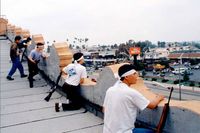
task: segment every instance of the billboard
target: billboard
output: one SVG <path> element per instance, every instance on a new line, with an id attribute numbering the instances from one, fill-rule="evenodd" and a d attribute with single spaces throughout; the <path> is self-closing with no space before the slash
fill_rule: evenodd
<path id="1" fill-rule="evenodd" d="M 130 47 L 129 52 L 130 55 L 136 55 L 140 54 L 141 49 L 139 48 L 141 47 Z"/>

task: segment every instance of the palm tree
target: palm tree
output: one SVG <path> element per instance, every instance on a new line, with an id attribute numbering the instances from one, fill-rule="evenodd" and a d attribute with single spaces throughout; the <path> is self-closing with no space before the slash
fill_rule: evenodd
<path id="1" fill-rule="evenodd" d="M 90 39 L 87 38 L 85 38 L 85 42 L 86 42 Z"/>

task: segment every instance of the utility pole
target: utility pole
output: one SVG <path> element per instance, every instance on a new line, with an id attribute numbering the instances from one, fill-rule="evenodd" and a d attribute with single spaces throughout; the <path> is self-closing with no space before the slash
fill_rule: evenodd
<path id="1" fill-rule="evenodd" d="M 179 64 L 179 100 L 181 100 L 181 83 L 180 85 L 181 78 L 180 80 L 181 75 L 180 71 L 180 67 L 182 64 L 182 58 L 183 54 L 182 52 L 180 56 L 179 59 L 180 57 Z"/>

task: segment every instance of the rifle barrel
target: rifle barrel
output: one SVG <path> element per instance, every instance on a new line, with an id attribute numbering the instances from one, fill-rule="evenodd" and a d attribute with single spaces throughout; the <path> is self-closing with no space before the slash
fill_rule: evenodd
<path id="1" fill-rule="evenodd" d="M 48 102 L 50 99 L 53 93 L 54 93 L 58 86 L 58 83 L 61 77 L 62 73 L 62 70 L 57 78 L 56 83 L 56 84 L 51 87 L 52 90 L 53 88 L 53 90 L 49 92 L 49 94 L 43 99 Z"/>

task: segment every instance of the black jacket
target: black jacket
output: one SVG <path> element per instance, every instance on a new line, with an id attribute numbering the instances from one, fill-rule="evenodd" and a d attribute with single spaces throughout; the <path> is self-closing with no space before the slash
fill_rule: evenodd
<path id="1" fill-rule="evenodd" d="M 10 56 L 11 60 L 17 58 L 15 57 L 19 57 L 18 50 L 19 52 L 18 47 L 16 43 L 13 43 L 10 48 Z"/>

